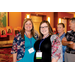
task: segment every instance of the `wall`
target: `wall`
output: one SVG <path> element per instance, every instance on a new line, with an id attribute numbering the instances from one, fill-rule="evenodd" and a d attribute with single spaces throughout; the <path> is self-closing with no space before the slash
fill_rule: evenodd
<path id="1" fill-rule="evenodd" d="M 75 16 L 74 15 L 66 12 L 58 12 L 58 18 L 65 18 L 63 17 L 67 18 L 71 18 Z"/>
<path id="2" fill-rule="evenodd" d="M 66 12 L 54 12 L 54 27 L 57 28 L 58 20 L 58 18 L 64 18 L 68 19 L 74 17 L 74 15 Z M 69 25 L 68 24 L 70 23 L 67 23 L 67 32 L 69 29 Z M 67 22 L 69 22 L 68 20 Z"/>
<path id="3" fill-rule="evenodd" d="M 26 19 L 26 14 L 31 14 L 29 15 L 34 14 L 37 15 L 35 14 L 42 15 L 46 15 L 46 21 L 48 16 L 49 17 L 50 17 L 51 22 L 50 20 L 51 27 L 54 27 L 54 12 L 9 12 L 9 23 L 8 23 L 10 27 L 11 25 L 13 29 L 17 27 L 20 27 L 18 26 L 22 27 L 24 19 L 25 17 Z M 9 37 L 9 40 L 13 40 L 14 38 L 14 32 L 12 36 L 11 34 Z M 14 31 L 15 30 L 13 30 L 13 31 Z"/>
<path id="4" fill-rule="evenodd" d="M 71 18 L 75 16 L 74 15 L 66 12 L 9 12 L 9 22 L 8 20 L 9 24 L 8 22 L 9 26 L 12 26 L 13 29 L 20 26 L 21 27 L 22 27 L 24 19 L 25 17 L 26 19 L 26 14 L 30 14 L 31 16 L 31 14 L 40 15 L 45 15 L 46 17 L 46 21 L 48 16 L 49 18 L 50 16 L 50 21 L 51 27 L 56 27 L 56 26 L 58 23 L 58 18 L 65 18 L 63 17 L 67 18 Z M 11 34 L 9 37 L 9 40 L 13 40 L 14 38 L 14 32 L 12 36 Z M 44 19 L 45 19 L 45 18 L 44 17 Z M 69 23 L 68 22 L 68 24 L 69 24 Z M 69 27 L 68 28 L 69 30 Z"/>
<path id="5" fill-rule="evenodd" d="M 33 15 L 31 14 L 40 15 L 45 15 L 46 17 L 46 21 L 48 16 L 49 18 L 50 16 L 50 21 L 51 27 L 56 27 L 56 26 L 58 23 L 58 18 L 65 18 L 63 17 L 67 18 L 71 18 L 75 15 L 71 14 L 70 14 L 66 12 L 9 12 L 9 24 L 8 22 L 9 26 L 12 26 L 12 28 L 19 27 L 19 26 L 22 27 L 23 23 L 25 17 L 26 19 L 26 14 L 28 14 Z M 11 34 L 9 37 L 9 40 L 13 40 L 14 38 L 14 32 L 12 36 Z M 44 17 L 44 19 L 45 19 L 45 18 Z M 68 27 L 68 29 L 69 29 L 69 28 Z"/>
<path id="6" fill-rule="evenodd" d="M 25 17 L 26 19 L 26 14 L 28 14 L 33 15 L 31 14 L 40 15 L 46 15 L 46 21 L 48 16 L 49 18 L 50 16 L 50 21 L 51 19 L 50 23 L 53 28 L 54 26 L 54 12 L 22 12 L 22 21 L 21 19 L 22 23 L 23 26 L 23 23 Z"/>
<path id="7" fill-rule="evenodd" d="M 13 29 L 17 27 L 21 27 L 21 12 L 9 12 L 9 26 L 12 26 Z M 14 38 L 14 32 L 12 36 L 11 34 L 9 37 L 9 40 L 13 40 Z"/>

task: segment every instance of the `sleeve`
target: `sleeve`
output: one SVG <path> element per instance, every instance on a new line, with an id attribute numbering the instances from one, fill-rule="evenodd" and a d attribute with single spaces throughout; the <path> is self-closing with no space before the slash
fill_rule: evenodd
<path id="1" fill-rule="evenodd" d="M 61 58 L 62 59 L 63 58 L 62 55 L 62 44 L 60 38 L 57 36 L 55 35 L 51 37 L 52 47 L 52 52 L 51 57 L 59 60 Z"/>
<path id="2" fill-rule="evenodd" d="M 11 54 L 17 53 L 17 37 L 15 37 L 13 41 L 12 49 L 11 50 Z"/>
<path id="3" fill-rule="evenodd" d="M 35 37 L 37 41 L 38 37 L 39 39 L 39 35 L 37 31 L 35 29 L 34 34 Z"/>

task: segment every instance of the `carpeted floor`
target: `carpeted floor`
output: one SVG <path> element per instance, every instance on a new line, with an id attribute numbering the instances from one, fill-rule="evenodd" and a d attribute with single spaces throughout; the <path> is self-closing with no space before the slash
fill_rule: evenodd
<path id="1" fill-rule="evenodd" d="M 0 62 L 12 62 L 13 58 L 12 60 L 11 48 L 1 48 L 0 51 Z"/>

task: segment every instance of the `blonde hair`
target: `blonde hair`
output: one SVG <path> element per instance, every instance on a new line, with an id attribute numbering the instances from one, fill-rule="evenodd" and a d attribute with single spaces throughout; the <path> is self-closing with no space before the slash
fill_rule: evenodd
<path id="1" fill-rule="evenodd" d="M 31 34 L 35 39 L 34 32 L 34 28 L 33 23 L 31 18 L 25 18 L 23 24 L 23 26 L 21 32 L 21 37 L 24 39 L 25 28 L 25 24 L 27 21 L 31 21 L 32 25 Z"/>

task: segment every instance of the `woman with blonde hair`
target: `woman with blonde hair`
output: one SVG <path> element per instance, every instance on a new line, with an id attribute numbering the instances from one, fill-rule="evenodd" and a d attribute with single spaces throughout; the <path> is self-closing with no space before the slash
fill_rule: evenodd
<path id="1" fill-rule="evenodd" d="M 14 39 L 12 48 L 11 52 L 13 55 L 13 62 L 17 62 L 15 61 L 20 62 L 33 62 L 34 60 L 34 55 L 35 51 L 34 48 L 34 44 L 37 38 L 38 38 L 38 33 L 37 35 L 34 31 L 34 28 L 33 23 L 31 18 L 26 18 L 24 21 L 22 29 L 20 32 L 20 33 L 17 34 Z M 35 38 L 35 36 L 36 36 L 36 37 Z"/>

